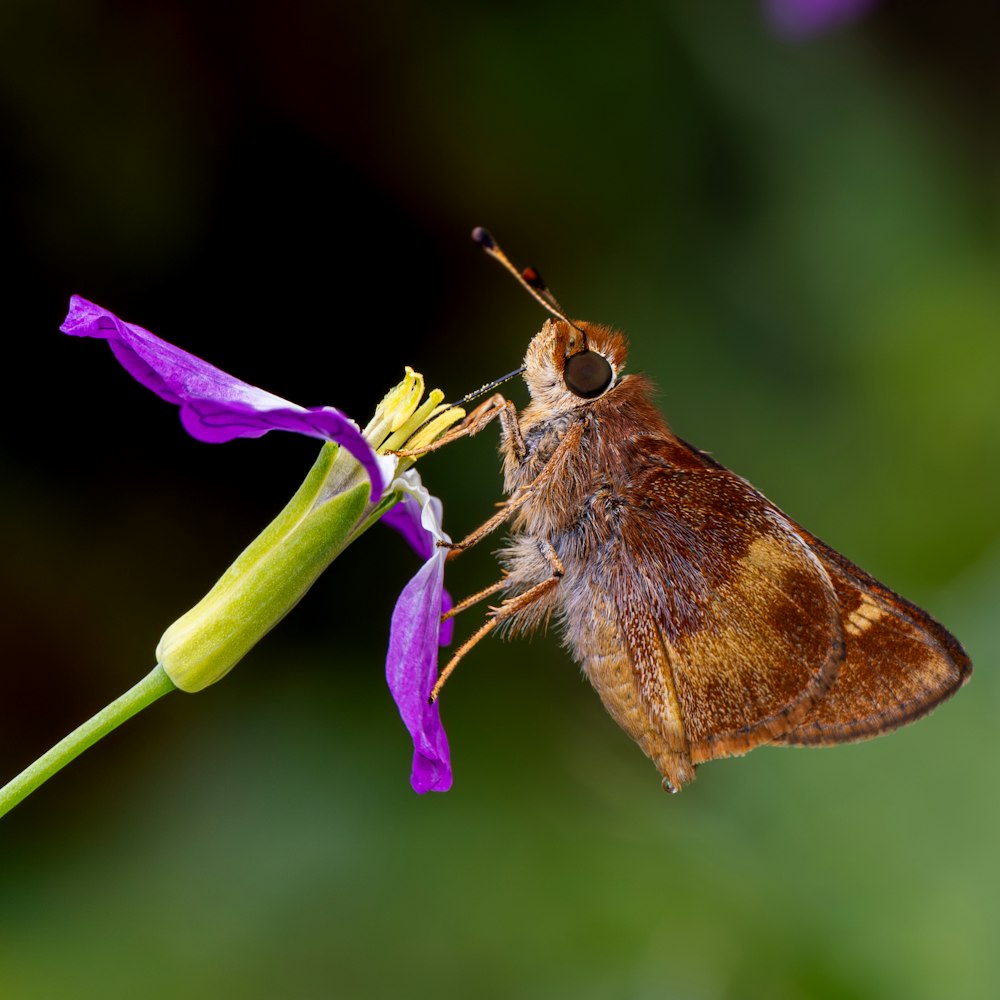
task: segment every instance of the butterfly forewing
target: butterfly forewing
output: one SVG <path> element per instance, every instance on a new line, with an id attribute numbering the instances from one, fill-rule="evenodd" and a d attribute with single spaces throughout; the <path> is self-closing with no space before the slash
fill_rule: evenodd
<path id="1" fill-rule="evenodd" d="M 637 692 L 652 710 L 659 704 L 675 705 L 685 744 L 695 762 L 748 750 L 798 724 L 833 682 L 844 654 L 841 618 L 832 583 L 823 566 L 779 511 L 744 481 L 674 439 L 663 437 L 642 442 L 649 462 L 630 482 L 618 486 L 605 502 L 626 515 L 609 526 L 607 543 L 600 547 L 590 591 L 609 591 L 624 655 L 632 667 Z M 599 692 L 610 661 L 596 661 L 582 648 L 586 668 Z"/>

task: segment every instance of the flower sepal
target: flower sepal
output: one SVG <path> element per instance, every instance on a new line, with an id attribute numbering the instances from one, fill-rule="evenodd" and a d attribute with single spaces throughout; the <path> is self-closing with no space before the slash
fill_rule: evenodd
<path id="1" fill-rule="evenodd" d="M 331 443 L 325 445 L 301 487 L 271 524 L 245 549 L 202 600 L 167 629 L 156 648 L 157 660 L 179 690 L 197 692 L 221 679 L 269 631 L 294 607 L 330 563 L 354 538 L 369 505 L 370 484 L 361 466 L 350 454 Z"/>

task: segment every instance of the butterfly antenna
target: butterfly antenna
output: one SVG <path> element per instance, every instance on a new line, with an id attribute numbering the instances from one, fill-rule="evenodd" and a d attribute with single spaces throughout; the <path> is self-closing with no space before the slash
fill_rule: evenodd
<path id="1" fill-rule="evenodd" d="M 549 312 L 575 329 L 583 336 L 585 350 L 586 348 L 586 333 L 570 319 L 546 285 L 536 269 L 529 267 L 520 271 L 514 266 L 487 230 L 477 226 L 472 232 L 472 239 L 490 256 L 499 262 L 531 296 Z"/>
<path id="2" fill-rule="evenodd" d="M 453 407 L 462 407 L 486 394 L 494 389 L 525 371 L 525 367 L 522 366 L 506 375 L 492 381 L 475 390 L 454 403 L 449 405 Z"/>

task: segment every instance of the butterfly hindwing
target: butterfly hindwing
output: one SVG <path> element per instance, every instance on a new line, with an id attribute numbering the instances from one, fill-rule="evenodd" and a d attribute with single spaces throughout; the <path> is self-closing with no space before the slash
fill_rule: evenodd
<path id="1" fill-rule="evenodd" d="M 823 563 L 834 585 L 841 611 L 847 657 L 831 689 L 798 726 L 778 738 L 777 742 L 801 745 L 823 745 L 867 738 L 898 727 L 923 715 L 958 690 L 971 674 L 971 661 L 957 640 L 927 613 L 907 601 L 803 529 L 797 530 Z"/>

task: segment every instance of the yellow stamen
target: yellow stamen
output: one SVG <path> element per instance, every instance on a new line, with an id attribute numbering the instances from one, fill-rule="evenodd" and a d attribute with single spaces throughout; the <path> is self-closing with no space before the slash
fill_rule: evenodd
<path id="1" fill-rule="evenodd" d="M 403 447 L 403 443 L 425 422 L 444 397 L 443 391 L 434 388 L 428 395 L 427 399 L 413 413 L 403 426 L 398 428 L 392 436 L 386 439 L 379 450 L 384 451 L 398 450 Z"/>
<path id="2" fill-rule="evenodd" d="M 416 409 L 423 394 L 424 388 L 423 376 L 406 365 L 404 379 L 387 393 L 376 409 L 375 415 L 363 431 L 364 436 L 374 448 L 379 449 L 385 438 L 407 423 Z"/>
<path id="3" fill-rule="evenodd" d="M 466 412 L 463 408 L 447 405 L 436 409 L 426 424 L 406 442 L 406 449 L 417 450 L 432 443 L 445 431 L 466 416 Z"/>

